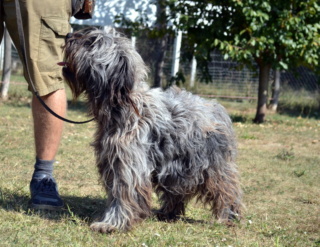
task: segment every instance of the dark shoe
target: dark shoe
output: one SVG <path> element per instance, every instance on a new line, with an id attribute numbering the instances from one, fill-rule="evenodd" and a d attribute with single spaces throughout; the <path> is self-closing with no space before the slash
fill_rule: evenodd
<path id="1" fill-rule="evenodd" d="M 32 179 L 31 183 L 30 184 L 30 189 L 31 195 L 30 206 L 35 209 L 59 210 L 63 207 L 63 202 L 59 195 L 57 187 L 56 182 L 53 177 L 45 176 L 41 179 Z"/>

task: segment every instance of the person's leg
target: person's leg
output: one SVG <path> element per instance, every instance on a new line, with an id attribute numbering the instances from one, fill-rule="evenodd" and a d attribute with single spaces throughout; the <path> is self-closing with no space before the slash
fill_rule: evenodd
<path id="1" fill-rule="evenodd" d="M 56 63 L 63 60 L 62 50 L 62 46 L 64 42 L 64 37 L 70 30 L 69 20 L 71 11 L 71 2 L 63 0 L 44 0 L 40 2 L 36 0 L 20 0 L 20 5 L 26 42 L 27 61 L 30 71 L 30 78 L 27 74 L 25 69 L 25 77 L 29 84 L 29 90 L 33 89 L 30 85 L 32 79 L 39 94 L 47 105 L 54 111 L 61 116 L 65 116 L 66 110 L 66 98 L 61 69 Z M 35 168 L 30 185 L 31 197 L 31 206 L 35 208 L 44 209 L 56 209 L 62 207 L 63 203 L 58 193 L 57 186 L 52 174 L 53 170 L 54 159 L 58 149 L 63 129 L 63 122 L 50 114 L 41 104 L 35 96 L 32 98 L 32 110 L 34 126 L 35 148 L 36 157 Z M 13 41 L 18 49 L 20 57 L 22 55 L 20 50 L 19 37 L 17 33 L 17 25 L 15 9 L 15 4 L 13 0 L 2 1 L 4 14 L 3 17 Z"/>
<path id="2" fill-rule="evenodd" d="M 60 197 L 57 189 L 56 182 L 53 177 L 53 166 L 55 161 L 54 159 L 58 149 L 60 142 L 63 129 L 63 121 L 50 114 L 41 104 L 39 100 L 33 95 L 32 104 L 32 108 L 34 127 L 34 132 L 36 155 L 36 162 L 34 168 L 35 168 L 30 185 L 31 197 L 31 207 L 38 209 L 46 209 L 53 210 L 61 208 L 63 206 L 63 202 Z M 43 101 L 55 112 L 61 116 L 65 116 L 66 112 L 66 97 L 65 90 L 61 89 L 42 97 Z"/>
<path id="3" fill-rule="evenodd" d="M 63 121 L 57 118 L 50 113 L 43 107 L 38 99 L 33 95 L 32 104 L 32 108 L 34 127 L 35 146 L 37 158 L 43 160 L 52 160 L 54 159 L 58 149 L 62 133 L 63 127 Z M 65 90 L 61 89 L 54 92 L 48 95 L 42 97 L 43 101 L 56 113 L 61 116 L 65 116 L 66 112 L 66 97 Z"/>

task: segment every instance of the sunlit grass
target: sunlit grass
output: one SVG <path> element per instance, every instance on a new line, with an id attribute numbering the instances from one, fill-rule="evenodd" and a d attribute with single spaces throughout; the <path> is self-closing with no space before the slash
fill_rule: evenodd
<path id="1" fill-rule="evenodd" d="M 64 210 L 58 213 L 33 211 L 28 208 L 29 192 L 29 184 L 33 168 L 34 157 L 32 124 L 30 106 L 30 95 L 17 94 L 0 105 L 0 246 L 160 246 L 291 246 L 320 246 L 320 240 L 320 179 L 320 123 L 318 119 L 282 114 L 268 113 L 266 123 L 259 125 L 252 124 L 251 120 L 255 112 L 255 102 L 244 101 L 240 102 L 219 100 L 227 109 L 233 119 L 238 141 L 238 162 L 244 194 L 245 209 L 243 213 L 243 219 L 232 227 L 228 227 L 215 222 L 209 211 L 193 201 L 188 205 L 186 219 L 173 223 L 158 222 L 154 217 L 146 220 L 127 233 L 115 233 L 111 235 L 104 235 L 90 231 L 89 224 L 104 211 L 105 193 L 98 181 L 93 150 L 90 144 L 95 127 L 94 123 L 83 125 L 66 124 L 54 171 L 55 177 L 58 182 L 61 195 L 66 205 Z M 68 112 L 68 117 L 75 120 L 86 118 L 84 104 L 73 104 Z M 154 195 L 153 207 L 158 208 L 157 197 Z"/>

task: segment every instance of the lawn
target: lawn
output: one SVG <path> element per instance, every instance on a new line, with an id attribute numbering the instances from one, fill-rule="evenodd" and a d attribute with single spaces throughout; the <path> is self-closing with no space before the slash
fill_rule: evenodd
<path id="1" fill-rule="evenodd" d="M 39 212 L 28 209 L 30 179 L 33 171 L 34 155 L 30 105 L 30 93 L 25 93 L 25 89 L 20 85 L 10 88 L 12 97 L 8 101 L 0 103 L 0 246 L 153 246 L 300 246 L 320 246 L 320 121 L 315 118 L 306 118 L 295 115 L 268 113 L 266 124 L 256 125 L 251 123 L 255 110 L 255 102 L 242 102 L 220 101 L 227 109 L 234 121 L 234 127 L 237 135 L 239 152 L 238 161 L 244 195 L 245 208 L 242 220 L 229 227 L 215 222 L 207 209 L 193 202 L 188 205 L 186 218 L 174 223 L 159 222 L 154 218 L 147 219 L 129 232 L 104 235 L 90 231 L 89 225 L 103 210 L 106 195 L 98 181 L 98 175 L 95 167 L 93 150 L 90 144 L 95 127 L 94 123 L 82 125 L 66 124 L 54 171 L 55 177 L 59 184 L 60 193 L 66 205 L 62 212 Z M 68 118 L 80 121 L 87 118 L 82 103 L 69 104 Z M 158 207 L 156 195 L 154 196 L 154 207 Z"/>

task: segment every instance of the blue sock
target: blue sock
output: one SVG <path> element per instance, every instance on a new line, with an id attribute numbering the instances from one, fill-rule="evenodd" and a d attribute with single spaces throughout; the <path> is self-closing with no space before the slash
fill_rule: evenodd
<path id="1" fill-rule="evenodd" d="M 32 179 L 40 180 L 45 177 L 52 177 L 53 173 L 53 165 L 55 161 L 56 160 L 44 160 L 38 159 L 36 156 L 36 162 L 34 166 L 34 170 L 35 169 L 33 174 Z"/>

